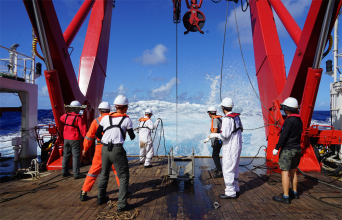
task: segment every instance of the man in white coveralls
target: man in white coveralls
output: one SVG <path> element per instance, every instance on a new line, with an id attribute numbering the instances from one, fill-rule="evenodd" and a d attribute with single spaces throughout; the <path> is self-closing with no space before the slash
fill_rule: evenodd
<path id="1" fill-rule="evenodd" d="M 151 118 L 153 114 L 151 109 L 146 109 L 145 112 L 145 116 L 139 119 L 139 125 L 137 129 L 138 129 L 139 135 L 140 157 L 140 163 L 144 163 L 144 168 L 149 168 L 153 166 L 150 164 L 152 159 L 154 155 L 154 151 L 151 133 L 152 130 L 156 129 L 160 121 L 158 118 L 155 124 L 154 125 L 151 119 Z"/>
<path id="2" fill-rule="evenodd" d="M 211 133 L 209 137 L 212 138 L 218 138 L 223 141 L 222 150 L 222 169 L 224 180 L 226 186 L 225 193 L 218 196 L 222 199 L 236 199 L 240 192 L 239 184 L 238 180 L 239 176 L 239 166 L 240 156 L 242 148 L 242 136 L 241 134 L 243 130 L 242 124 L 238 113 L 232 113 L 232 108 L 235 106 L 231 98 L 224 98 L 221 103 L 221 108 L 225 116 L 222 121 L 221 133 Z"/>

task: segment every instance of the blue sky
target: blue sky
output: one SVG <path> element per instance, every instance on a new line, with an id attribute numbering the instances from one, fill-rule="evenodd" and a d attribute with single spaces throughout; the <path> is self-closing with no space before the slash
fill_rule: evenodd
<path id="1" fill-rule="evenodd" d="M 185 29 L 182 23 L 178 25 L 178 81 L 176 79 L 175 65 L 176 57 L 176 30 L 172 13 L 173 8 L 171 0 L 116 0 L 116 6 L 113 10 L 112 17 L 107 73 L 103 99 L 112 103 L 117 94 L 125 94 L 130 101 L 147 100 L 159 100 L 175 102 L 175 88 L 177 81 L 178 83 L 179 102 L 186 102 L 204 104 L 210 95 L 211 89 L 209 79 L 220 75 L 225 18 L 226 14 L 226 0 L 216 4 L 209 0 L 205 0 L 200 10 L 206 15 L 206 22 L 203 29 L 205 34 L 195 33 L 183 34 Z M 14 43 L 20 44 L 18 51 L 30 56 L 31 50 L 31 24 L 22 1 L 14 0 L 0 0 L 0 45 L 9 47 Z M 239 83 L 249 86 L 239 50 L 233 7 L 233 3 L 229 2 L 229 8 L 223 74 L 223 94 L 228 94 L 234 79 L 239 78 Z M 243 14 L 239 2 L 236 6 L 237 16 L 245 61 L 255 86 L 257 86 L 255 74 L 254 55 L 249 10 Z M 83 1 L 69 0 L 54 0 L 54 5 L 63 31 L 65 30 Z M 307 0 L 282 0 L 302 30 L 311 2 Z M 287 71 L 289 71 L 296 47 L 292 40 L 277 17 L 276 22 L 284 56 Z M 316 103 L 315 110 L 329 110 L 330 103 L 329 90 L 329 84 L 334 80 L 330 76 L 323 74 Z M 88 22 L 89 15 L 70 47 L 75 47 L 71 57 L 77 75 L 78 67 Z M 44 77 L 40 77 L 36 82 L 39 87 L 39 108 L 51 109 Z M 12 94 L 0 94 L 0 106 L 21 106 L 18 97 Z M 325 68 L 325 61 L 333 58 L 331 52 L 322 62 L 322 68 Z M 182 17 L 187 10 L 185 1 L 182 1 Z M 0 58 L 7 58 L 7 52 L 2 49 Z M 217 104 L 220 96 L 216 96 Z"/>

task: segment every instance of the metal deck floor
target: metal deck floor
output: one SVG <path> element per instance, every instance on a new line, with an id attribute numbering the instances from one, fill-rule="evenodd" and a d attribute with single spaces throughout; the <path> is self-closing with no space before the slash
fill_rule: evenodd
<path id="1" fill-rule="evenodd" d="M 153 168 L 146 169 L 138 163 L 137 158 L 130 158 L 130 182 L 129 189 L 133 192 L 128 201 L 140 210 L 137 219 L 341 219 L 342 210 L 319 201 L 313 198 L 341 196 L 341 191 L 326 186 L 300 176 L 299 185 L 300 199 L 292 201 L 290 205 L 279 203 L 272 200 L 272 196 L 282 193 L 280 174 L 272 174 L 271 179 L 276 182 L 268 182 L 259 178 L 245 168 L 241 167 L 240 180 L 241 196 L 235 200 L 222 200 L 217 196 L 224 191 L 225 186 L 222 178 L 213 179 L 209 170 L 214 167 L 213 160 L 209 158 L 196 158 L 195 162 L 196 170 L 196 176 L 194 185 L 182 182 L 171 184 L 165 181 L 164 177 L 167 171 L 167 158 L 153 158 Z M 61 171 L 52 171 L 51 174 L 35 181 L 22 180 L 0 183 L 0 194 L 6 192 L 20 191 L 27 194 L 6 202 L 0 203 L 0 219 L 96 219 L 101 212 L 116 211 L 116 208 L 110 209 L 105 205 L 97 206 L 97 181 L 89 194 L 89 201 L 82 202 L 78 199 L 85 179 L 61 178 Z M 117 202 L 118 188 L 113 173 L 111 173 L 107 194 L 113 202 Z M 310 175 L 328 182 L 335 180 L 321 173 L 310 173 Z M 327 198 L 323 201 L 336 204 L 342 206 L 342 198 L 336 199 Z M 38 191 L 23 191 L 37 188 L 40 184 L 52 183 Z M 19 193 L 9 193 L 0 197 L 2 199 L 17 196 Z M 257 164 L 264 164 L 264 158 L 258 158 L 252 163 Z M 248 158 L 241 158 L 240 164 L 246 164 L 252 159 Z M 86 173 L 90 166 L 83 166 L 80 171 Z M 333 185 L 341 187 L 342 182 L 336 180 Z M 220 206 L 217 210 L 212 204 L 217 201 Z M 268 184 L 275 183 L 275 185 Z"/>

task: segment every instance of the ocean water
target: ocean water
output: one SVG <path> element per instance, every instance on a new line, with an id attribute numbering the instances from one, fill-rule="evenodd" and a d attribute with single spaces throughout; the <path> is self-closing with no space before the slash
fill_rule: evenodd
<path id="1" fill-rule="evenodd" d="M 210 105 L 215 105 L 218 110 L 218 114 L 223 115 L 219 107 L 220 101 L 219 99 L 220 93 L 219 87 L 220 77 L 207 75 L 207 88 L 202 89 L 207 92 L 208 96 L 203 98 L 202 104 L 190 103 L 186 102 L 178 104 L 177 109 L 174 102 L 154 100 L 131 102 L 127 113 L 133 122 L 133 127 L 136 128 L 138 124 L 138 118 L 143 117 L 145 108 L 151 108 L 154 114 L 152 118 L 154 123 L 158 117 L 162 119 L 164 127 L 165 141 L 166 152 L 164 146 L 164 140 L 161 141 L 161 145 L 158 150 L 158 144 L 160 137 L 161 125 L 153 135 L 157 134 L 154 141 L 155 151 L 155 155 L 163 155 L 173 147 L 175 155 L 190 155 L 193 147 L 197 156 L 210 156 L 212 152 L 210 142 L 204 145 L 203 140 L 210 135 L 211 120 L 206 112 Z M 239 75 L 229 75 L 224 78 L 222 93 L 222 97 L 232 97 L 235 104 L 233 111 L 241 114 L 241 119 L 244 127 L 242 156 L 255 156 L 260 146 L 266 145 L 265 131 L 264 128 L 253 130 L 245 130 L 256 128 L 263 126 L 263 122 L 260 102 L 256 97 L 250 85 Z M 13 156 L 13 151 L 11 146 L 11 138 L 20 136 L 21 122 L 21 117 L 19 112 L 5 112 L 0 119 L 0 152 L 2 156 L 9 157 Z M 330 111 L 315 111 L 312 120 L 312 124 L 330 125 Z M 54 123 L 52 110 L 46 110 L 42 109 L 38 111 L 38 124 L 49 124 Z M 132 141 L 127 138 L 124 146 L 128 155 L 139 155 L 139 149 L 138 138 Z M 263 156 L 266 154 L 262 151 L 258 156 Z M 32 131 L 30 133 L 31 138 L 35 138 Z M 37 150 L 40 155 L 40 149 L 37 145 Z"/>

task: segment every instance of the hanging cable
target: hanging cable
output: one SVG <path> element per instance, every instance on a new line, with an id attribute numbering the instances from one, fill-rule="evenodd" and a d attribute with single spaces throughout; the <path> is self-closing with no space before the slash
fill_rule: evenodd
<path id="1" fill-rule="evenodd" d="M 234 11 L 236 24 L 238 37 L 240 49 L 241 54 L 243 62 L 248 79 L 253 90 L 255 94 L 261 103 L 262 105 L 272 117 L 276 123 L 276 120 L 274 116 L 272 115 L 268 109 L 261 100 L 254 87 L 250 78 L 246 65 L 243 54 L 240 38 L 239 34 L 237 18 L 236 14 L 235 5 L 236 4 L 232 4 L 234 5 Z M 266 119 L 268 118 L 264 116 Z"/>
<path id="2" fill-rule="evenodd" d="M 37 40 L 38 42 L 37 36 L 33 41 L 33 45 L 32 43 L 34 53 L 42 60 L 44 61 L 44 57 L 41 56 L 38 52 L 36 47 L 37 45 Z"/>
<path id="3" fill-rule="evenodd" d="M 246 12 L 248 8 L 249 4 L 249 1 L 247 0 L 246 1 L 247 4 L 245 9 L 243 9 L 243 4 L 242 0 L 241 1 L 241 8 L 243 12 Z"/>
<path id="4" fill-rule="evenodd" d="M 226 32 L 227 23 L 228 13 L 228 5 L 229 1 L 227 1 L 226 19 L 225 24 L 225 30 L 224 34 L 223 47 L 222 57 L 221 70 L 221 74 L 220 89 L 220 99 L 222 103 L 222 75 L 223 69 L 224 53 L 225 44 Z"/>
<path id="5" fill-rule="evenodd" d="M 329 46 L 327 50 L 323 53 L 322 59 L 326 57 L 324 56 L 327 56 L 330 51 L 331 51 L 333 43 L 333 39 L 331 35 L 330 35 L 328 39 L 329 41 Z"/>
<path id="6" fill-rule="evenodd" d="M 212 0 L 212 2 L 217 3 L 218 3 L 222 0 L 214 1 L 216 0 Z M 228 2 L 228 1 L 227 0 L 227 2 Z"/>
<path id="7" fill-rule="evenodd" d="M 176 23 L 176 146 L 178 143 L 178 30 L 177 26 L 178 28 L 178 23 Z"/>

